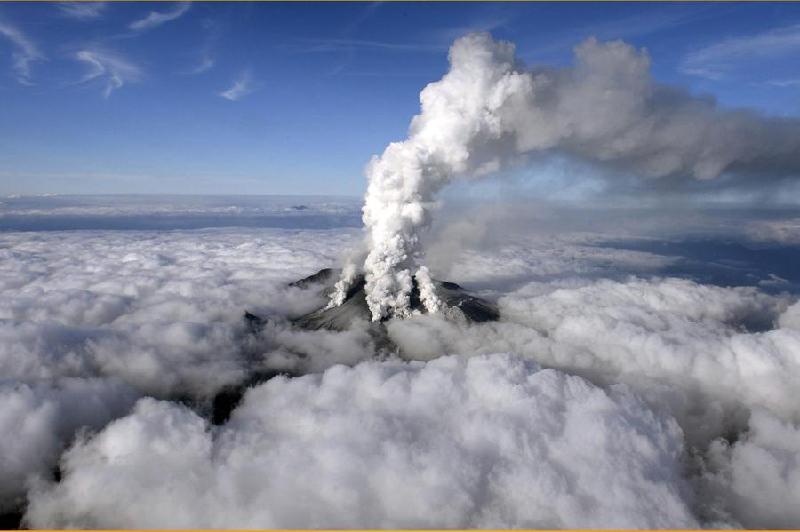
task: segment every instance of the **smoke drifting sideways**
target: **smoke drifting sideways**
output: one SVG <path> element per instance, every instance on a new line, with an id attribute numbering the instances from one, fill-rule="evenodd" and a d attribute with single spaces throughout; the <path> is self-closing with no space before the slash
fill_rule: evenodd
<path id="1" fill-rule="evenodd" d="M 456 40 L 449 51 L 450 71 L 440 80 L 427 85 L 420 95 L 421 113 L 413 118 L 407 140 L 390 144 L 381 155 L 373 158 L 366 170 L 369 182 L 363 213 L 369 251 L 364 263 L 368 304 L 374 320 L 409 316 L 413 276 L 425 292 L 428 276 L 422 261 L 421 231 L 430 224 L 438 192 L 453 180 L 481 178 L 533 157 L 558 154 L 614 169 L 618 174 L 665 180 L 695 179 L 708 180 L 725 175 L 727 179 L 760 182 L 782 180 L 800 172 L 800 120 L 768 118 L 746 110 L 723 110 L 710 98 L 696 97 L 681 90 L 659 84 L 651 78 L 649 55 L 621 41 L 601 42 L 591 38 L 575 48 L 575 64 L 572 68 L 527 70 L 515 56 L 514 44 L 495 40 L 487 33 L 475 33 Z M 430 312 L 438 307 L 434 297 L 425 302 Z M 342 297 L 333 295 L 333 305 Z"/>

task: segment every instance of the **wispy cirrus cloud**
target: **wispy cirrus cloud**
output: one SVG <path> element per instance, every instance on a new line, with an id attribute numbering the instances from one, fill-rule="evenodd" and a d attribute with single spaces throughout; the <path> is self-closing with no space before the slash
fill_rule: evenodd
<path id="1" fill-rule="evenodd" d="M 96 80 L 100 80 L 104 83 L 103 96 L 107 99 L 113 91 L 120 88 L 129 82 L 138 81 L 142 75 L 141 69 L 117 53 L 98 49 L 82 49 L 75 54 L 75 59 L 85 63 L 89 66 L 89 70 L 78 83 L 86 83 Z"/>
<path id="2" fill-rule="evenodd" d="M 216 52 L 216 44 L 219 38 L 220 30 L 219 24 L 214 19 L 207 19 L 202 22 L 204 33 L 204 38 L 201 45 L 198 48 L 196 58 L 194 64 L 182 73 L 186 75 L 197 75 L 208 71 L 215 67 L 217 63 Z"/>
<path id="3" fill-rule="evenodd" d="M 800 86 L 800 77 L 795 79 L 783 79 L 769 80 L 764 83 L 764 85 L 781 88 Z"/>
<path id="4" fill-rule="evenodd" d="M 206 19 L 201 22 L 204 36 L 201 45 L 197 47 L 197 54 L 192 66 L 188 67 L 184 73 L 191 76 L 207 72 L 217 65 L 217 55 L 216 50 L 220 35 L 222 30 L 218 21 L 213 19 Z"/>
<path id="5" fill-rule="evenodd" d="M 62 14 L 67 17 L 79 20 L 91 20 L 100 18 L 107 6 L 107 2 L 59 2 L 58 7 Z"/>
<path id="6" fill-rule="evenodd" d="M 353 62 L 358 51 L 385 52 L 393 54 L 446 53 L 447 44 L 404 42 L 392 42 L 341 37 L 343 38 L 323 38 L 301 39 L 292 44 L 286 46 L 286 49 L 292 52 L 304 54 L 309 53 L 341 54 L 345 57 L 333 65 L 327 75 L 339 75 Z"/>
<path id="7" fill-rule="evenodd" d="M 23 85 L 32 85 L 30 68 L 30 64 L 36 61 L 45 59 L 44 55 L 40 52 L 37 46 L 20 30 L 14 26 L 4 21 L 0 20 L 0 36 L 4 37 L 13 45 L 12 59 L 16 80 Z"/>
<path id="8" fill-rule="evenodd" d="M 570 27 L 552 27 L 549 32 L 537 33 L 537 42 L 518 52 L 522 58 L 536 64 L 552 54 L 571 50 L 576 43 L 591 37 L 603 40 L 628 39 L 656 33 L 685 24 L 711 17 L 720 11 L 694 7 L 691 9 L 668 6 L 673 9 L 657 9 L 643 13 L 636 13 L 607 20 L 599 20 Z M 459 35 L 451 34 L 454 38 Z"/>
<path id="9" fill-rule="evenodd" d="M 136 20 L 129 24 L 129 29 L 136 31 L 145 31 L 159 26 L 163 24 L 177 19 L 184 15 L 190 8 L 191 2 L 180 2 L 172 10 L 166 11 L 150 11 L 145 17 Z"/>
<path id="10" fill-rule="evenodd" d="M 686 74 L 712 79 L 719 79 L 739 64 L 759 58 L 774 57 L 800 51 L 800 23 L 773 29 L 758 34 L 729 38 L 690 53 L 685 58 L 681 65 L 681 71 Z"/>
<path id="11" fill-rule="evenodd" d="M 297 51 L 304 52 L 336 52 L 353 50 L 358 49 L 369 49 L 402 52 L 425 52 L 438 53 L 447 50 L 447 44 L 443 42 L 442 44 L 403 43 L 345 38 L 328 38 L 326 39 L 303 39 L 299 44 L 294 47 Z"/>
<path id="12" fill-rule="evenodd" d="M 187 73 L 193 75 L 200 74 L 206 72 L 210 70 L 215 66 L 216 62 L 214 58 L 209 55 L 203 55 L 199 62 L 192 68 Z"/>
<path id="13" fill-rule="evenodd" d="M 250 94 L 255 91 L 252 80 L 252 73 L 248 70 L 244 70 L 234 81 L 231 87 L 219 93 L 219 96 L 230 101 L 237 101 Z"/>
<path id="14" fill-rule="evenodd" d="M 383 1 L 376 1 L 365 5 L 358 15 L 354 17 L 351 21 L 342 28 L 340 35 L 353 35 L 362 24 L 373 17 L 383 4 Z"/>

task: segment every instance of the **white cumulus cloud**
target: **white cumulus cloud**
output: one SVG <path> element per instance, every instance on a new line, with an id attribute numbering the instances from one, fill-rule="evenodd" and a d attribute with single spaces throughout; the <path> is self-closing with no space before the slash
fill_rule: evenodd
<path id="1" fill-rule="evenodd" d="M 61 453 L 80 429 L 99 429 L 112 419 L 126 414 L 133 405 L 138 396 L 132 388 L 115 379 L 99 379 L 65 378 L 55 382 L 45 380 L 28 383 L 0 381 L 0 430 L 4 436 L 0 440 L 0 513 L 23 509 L 27 485 L 39 479 L 51 478 Z"/>
<path id="2" fill-rule="evenodd" d="M 243 351 L 246 340 L 242 314 L 247 309 L 284 316 L 309 310 L 322 299 L 284 286 L 288 282 L 335 263 L 341 250 L 353 242 L 353 234 L 345 231 L 300 232 L 280 231 L 235 231 L 183 233 L 44 233 L 30 240 L 24 232 L 0 237 L 3 279 L 0 283 L 0 374 L 13 379 L 55 378 L 62 376 L 116 376 L 148 393 L 160 396 L 190 395 L 207 398 L 223 385 L 241 381 L 250 364 Z"/>
<path id="3" fill-rule="evenodd" d="M 791 282 L 770 294 L 759 284 L 777 269 L 737 278 L 751 286 L 719 286 L 663 276 L 691 258 L 667 255 L 671 243 L 655 234 L 691 233 L 695 223 L 741 239 L 758 228 L 753 260 L 777 244 L 791 258 L 792 241 L 786 237 L 797 214 L 785 213 L 780 230 L 764 230 L 758 223 L 781 224 L 778 215 L 698 217 L 640 211 L 633 225 L 629 211 L 560 218 L 540 204 L 509 207 L 494 222 L 476 210 L 467 222 L 434 226 L 431 242 L 441 253 L 431 264 L 434 278 L 457 281 L 499 305 L 500 321 L 475 325 L 428 314 L 386 324 L 386 334 L 399 349 L 377 353 L 379 342 L 365 319 L 344 332 L 293 328 L 287 319 L 326 304 L 325 294 L 286 286 L 288 282 L 343 262 L 343 255 L 362 240 L 359 228 L 300 229 L 303 215 L 337 217 L 353 208 L 324 198 L 296 211 L 297 198 L 282 198 L 269 205 L 252 200 L 166 199 L 146 205 L 137 197 L 109 204 L 107 198 L 5 198 L 0 209 L 0 426 L 0 512 L 27 510 L 29 526 L 90 527 L 542 527 L 796 527 L 798 405 L 795 391 L 800 375 L 800 303 Z M 7 226 L 15 219 L 150 218 L 284 216 L 298 225 L 285 229 L 231 227 L 163 231 L 125 230 L 10 232 Z M 244 383 L 251 387 L 226 423 L 210 426 L 211 398 Z M 245 309 L 270 319 L 260 334 L 252 334 L 241 317 Z M 743 267 L 721 255 L 694 272 Z M 663 244 L 644 252 L 625 247 L 644 242 Z M 259 384 L 250 379 L 278 372 L 286 374 Z"/>
<path id="4" fill-rule="evenodd" d="M 38 487 L 26 518 L 33 527 L 313 528 L 592 527 L 697 527 L 684 495 L 688 494 L 680 476 L 681 432 L 674 420 L 656 414 L 622 387 L 606 392 L 582 380 L 504 354 L 467 359 L 448 356 L 429 363 L 365 362 L 351 369 L 339 366 L 320 374 L 293 379 L 277 378 L 251 390 L 228 424 L 217 433 L 186 407 L 150 400 L 140 401 L 132 415 L 115 422 L 95 437 L 71 449 L 63 460 L 64 479 L 60 484 Z"/>
<path id="5" fill-rule="evenodd" d="M 714 441 L 709 454 L 709 472 L 700 486 L 729 501 L 726 510 L 748 528 L 795 528 L 800 520 L 800 471 L 800 424 L 781 420 L 763 410 L 755 410 L 749 419 L 749 430 L 740 441 L 731 444 L 723 440 Z"/>

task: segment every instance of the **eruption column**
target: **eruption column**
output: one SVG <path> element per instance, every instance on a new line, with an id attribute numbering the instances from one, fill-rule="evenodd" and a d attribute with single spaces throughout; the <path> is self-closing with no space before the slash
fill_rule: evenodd
<path id="1" fill-rule="evenodd" d="M 778 180 L 800 176 L 800 120 L 764 117 L 751 111 L 719 109 L 713 99 L 693 97 L 688 92 L 653 82 L 648 54 L 621 41 L 601 43 L 592 37 L 575 47 L 575 64 L 572 68 L 527 70 L 515 59 L 513 44 L 494 40 L 488 33 L 476 33 L 457 39 L 449 51 L 450 69 L 442 79 L 426 86 L 420 94 L 421 112 L 412 119 L 407 140 L 390 144 L 380 156 L 373 157 L 366 170 L 369 183 L 363 210 L 369 252 L 364 264 L 367 300 L 374 322 L 387 317 L 408 316 L 414 274 L 427 310 L 438 309 L 429 275 L 421 267 L 420 232 L 429 225 L 436 194 L 453 179 L 475 178 L 494 173 L 510 163 L 534 156 L 556 154 L 611 169 L 613 174 L 647 179 L 674 178 L 669 184 L 685 183 L 687 177 L 705 180 L 727 173 L 739 184 L 757 187 L 766 180 Z M 348 270 L 338 284 L 330 305 L 341 304 L 354 274 Z"/>
<path id="2" fill-rule="evenodd" d="M 495 168 L 495 155 L 481 150 L 474 152 L 471 145 L 479 138 L 482 145 L 491 145 L 491 139 L 499 139 L 503 132 L 501 122 L 495 114 L 508 97 L 530 81 L 527 77 L 514 71 L 514 46 L 508 43 L 493 41 L 488 34 L 473 34 L 456 41 L 450 51 L 451 70 L 439 81 L 427 86 L 420 95 L 422 113 L 413 119 L 408 140 L 390 144 L 380 157 L 374 157 L 367 169 L 369 184 L 362 215 L 368 232 L 369 253 L 364 264 L 366 282 L 367 300 L 374 321 L 389 316 L 404 317 L 410 313 L 410 295 L 412 288 L 412 271 L 417 270 L 420 259 L 419 232 L 429 224 L 436 193 L 454 178 Z M 431 312 L 439 309 L 427 269 L 420 269 L 416 276 L 426 308 Z"/>

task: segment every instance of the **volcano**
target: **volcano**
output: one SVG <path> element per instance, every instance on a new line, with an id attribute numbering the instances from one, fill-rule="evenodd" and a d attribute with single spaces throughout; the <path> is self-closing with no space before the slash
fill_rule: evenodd
<path id="1" fill-rule="evenodd" d="M 329 308 L 324 307 L 293 319 L 292 324 L 303 329 L 314 330 L 325 329 L 342 331 L 349 329 L 354 320 L 371 321 L 371 315 L 366 299 L 364 275 L 358 275 L 352 284 L 343 303 L 337 307 Z M 499 312 L 494 305 L 465 291 L 461 286 L 453 282 L 434 280 L 436 294 L 444 305 L 443 315 L 450 319 L 476 323 L 499 320 Z M 290 286 L 324 291 L 329 296 L 334 284 L 339 277 L 340 270 L 326 268 L 312 275 L 294 282 Z M 413 311 L 425 314 L 427 310 L 422 303 L 416 279 L 414 279 L 409 303 Z"/>
<path id="2" fill-rule="evenodd" d="M 288 319 L 288 324 L 294 328 L 304 330 L 321 330 L 344 331 L 350 329 L 356 321 L 368 322 L 369 326 L 368 332 L 375 342 L 376 356 L 392 353 L 402 355 L 400 350 L 389 337 L 385 325 L 386 319 L 378 322 L 371 322 L 371 315 L 366 299 L 364 275 L 358 275 L 351 285 L 342 304 L 332 308 L 325 306 L 311 312 Z M 470 294 L 457 283 L 445 281 L 433 280 L 436 294 L 443 304 L 442 316 L 446 319 L 470 323 L 497 321 L 501 315 L 492 303 Z M 256 371 L 244 382 L 226 387 L 213 398 L 210 413 L 212 423 L 216 425 L 226 422 L 232 411 L 240 402 L 247 388 L 263 382 L 279 374 L 291 374 L 285 371 Z M 315 290 L 329 298 L 341 273 L 339 269 L 325 268 L 309 276 L 290 283 L 289 286 L 307 290 Z M 267 329 L 270 322 L 283 320 L 278 317 L 265 317 L 246 311 L 244 315 L 245 324 L 250 334 L 257 337 Z M 418 284 L 414 281 L 410 297 L 411 309 L 425 315 L 428 311 L 421 302 Z"/>

